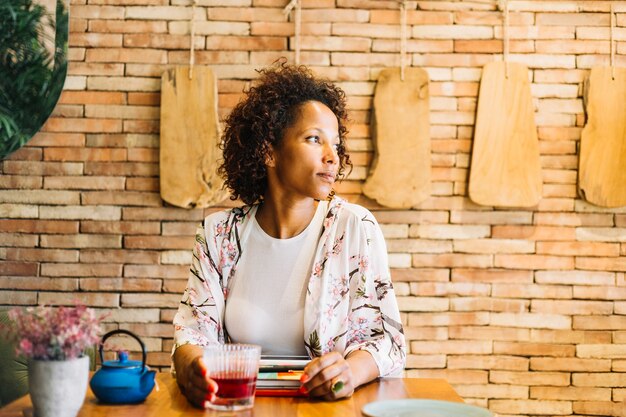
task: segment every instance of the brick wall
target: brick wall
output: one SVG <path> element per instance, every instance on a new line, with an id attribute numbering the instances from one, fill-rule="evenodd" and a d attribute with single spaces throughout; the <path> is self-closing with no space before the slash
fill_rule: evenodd
<path id="1" fill-rule="evenodd" d="M 429 1 L 409 2 L 409 52 L 413 65 L 427 69 L 431 79 L 433 195 L 414 211 L 391 211 L 359 195 L 373 153 L 368 122 L 377 74 L 382 67 L 399 65 L 399 15 L 397 2 L 377 0 L 304 0 L 302 62 L 339 83 L 349 95 L 352 123 L 349 144 L 356 165 L 351 178 L 340 185 L 337 192 L 374 210 L 387 238 L 394 280 L 410 345 L 407 376 L 445 377 L 468 402 L 486 406 L 499 415 L 622 415 L 626 390 L 626 208 L 608 210 L 592 206 L 576 197 L 577 146 L 584 121 L 582 82 L 592 65 L 608 64 L 609 14 L 607 1 L 511 1 L 511 59 L 530 66 L 544 180 L 543 199 L 534 210 L 496 210 L 469 202 L 466 191 L 476 100 L 482 66 L 502 54 L 501 14 L 488 1 L 467 2 Z M 71 303 L 75 298 L 110 314 L 107 327 L 135 330 L 148 344 L 150 365 L 167 368 L 172 341 L 170 323 L 186 281 L 194 229 L 203 216 L 215 209 L 189 211 L 164 205 L 159 197 L 158 174 L 160 76 L 167 67 L 188 62 L 190 2 L 186 0 L 71 0 L 70 71 L 59 105 L 41 133 L 0 165 L 0 305 L 31 305 L 39 303 Z M 293 25 L 281 13 L 286 0 L 199 0 L 196 10 L 196 63 L 210 65 L 219 77 L 219 112 L 223 116 L 233 107 L 254 70 L 284 55 L 293 60 Z M 617 13 L 617 63 L 626 66 L 626 1 L 614 1 Z"/>

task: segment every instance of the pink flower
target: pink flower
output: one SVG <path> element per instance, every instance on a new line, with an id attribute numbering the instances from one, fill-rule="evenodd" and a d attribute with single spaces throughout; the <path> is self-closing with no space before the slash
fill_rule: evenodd
<path id="1" fill-rule="evenodd" d="M 9 337 L 16 343 L 16 352 L 29 358 L 47 360 L 63 360 L 81 357 L 86 347 L 95 345 L 100 339 L 99 335 L 101 331 L 100 323 L 104 317 L 97 317 L 94 310 L 83 305 L 78 305 L 74 307 L 60 307 L 54 308 L 45 306 L 24 308 L 15 308 L 9 311 L 9 317 L 13 324 L 8 330 Z"/>

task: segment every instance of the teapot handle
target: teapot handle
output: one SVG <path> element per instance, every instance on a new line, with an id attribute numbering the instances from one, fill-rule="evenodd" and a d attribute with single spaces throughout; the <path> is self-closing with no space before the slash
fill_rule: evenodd
<path id="1" fill-rule="evenodd" d="M 104 363 L 103 354 L 103 350 L 104 344 L 107 338 L 116 334 L 124 334 L 128 335 L 132 337 L 140 344 L 142 352 L 142 371 L 144 370 L 146 363 L 146 351 L 144 343 L 133 333 L 127 330 L 123 329 L 117 329 L 109 332 L 104 335 L 100 344 L 99 349 L 99 354 L 101 363 Z"/>

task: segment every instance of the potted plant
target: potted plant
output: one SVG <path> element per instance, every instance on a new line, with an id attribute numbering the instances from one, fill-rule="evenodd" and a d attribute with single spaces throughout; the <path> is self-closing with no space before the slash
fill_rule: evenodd
<path id="1" fill-rule="evenodd" d="M 35 0 L 0 0 L 0 160 L 5 158 L 23 145 L 38 132 L 53 110 L 60 96 L 67 75 L 67 59 L 69 28 L 69 0 L 57 0 L 54 18 L 46 8 Z M 45 42 L 52 42 L 55 50 L 49 51 Z"/>
<path id="2" fill-rule="evenodd" d="M 29 388 L 35 415 L 39 417 L 75 417 L 84 401 L 89 374 L 89 356 L 85 355 L 85 350 L 95 345 L 100 339 L 102 317 L 97 317 L 94 310 L 83 305 L 72 307 L 49 307 L 45 306 L 11 309 L 8 314 L 13 326 L 9 327 L 9 337 L 15 342 L 17 354 L 26 357 L 28 361 Z"/>

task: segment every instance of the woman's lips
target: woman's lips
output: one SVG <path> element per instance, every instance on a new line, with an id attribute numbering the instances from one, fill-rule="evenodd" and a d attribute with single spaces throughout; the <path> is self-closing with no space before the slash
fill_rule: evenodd
<path id="1" fill-rule="evenodd" d="M 335 174 L 333 173 L 328 172 L 324 172 L 322 173 L 318 173 L 317 176 L 319 176 L 321 178 L 326 182 L 331 183 L 331 184 L 335 182 Z"/>

